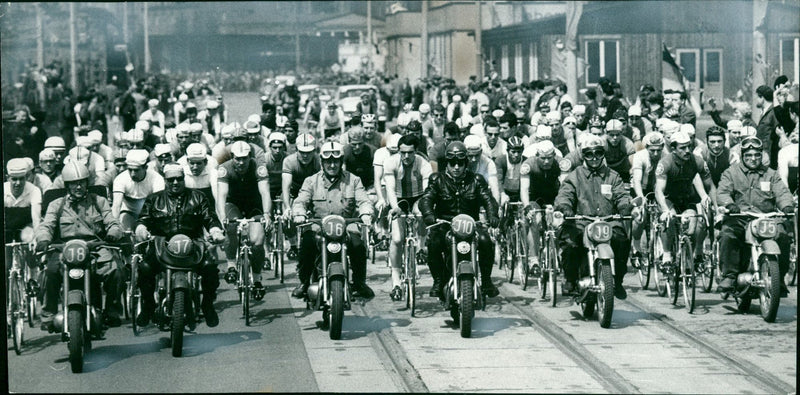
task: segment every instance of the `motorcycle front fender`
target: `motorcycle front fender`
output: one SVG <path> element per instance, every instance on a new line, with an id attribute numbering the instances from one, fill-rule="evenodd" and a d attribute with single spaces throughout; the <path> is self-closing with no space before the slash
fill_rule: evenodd
<path id="1" fill-rule="evenodd" d="M 344 266 L 342 263 L 338 262 L 333 262 L 328 265 L 327 275 L 328 273 L 328 278 L 330 279 L 338 277 L 345 277 L 345 273 Z"/>
<path id="2" fill-rule="evenodd" d="M 611 244 L 604 243 L 596 245 L 596 259 L 606 260 L 610 260 L 614 259 L 614 253 L 610 245 Z"/>
<path id="3" fill-rule="evenodd" d="M 86 301 L 85 293 L 81 290 L 69 290 L 67 297 L 67 306 L 85 306 L 87 302 Z"/>
<path id="4" fill-rule="evenodd" d="M 173 271 L 171 281 L 172 289 L 187 289 L 191 287 L 188 277 L 188 273 L 183 271 Z"/>
<path id="5" fill-rule="evenodd" d="M 771 239 L 766 239 L 768 240 L 763 240 L 760 244 L 761 253 L 769 255 L 781 255 L 780 249 L 776 241 Z"/>
<path id="6" fill-rule="evenodd" d="M 460 277 L 463 275 L 469 275 L 473 276 L 475 275 L 475 271 L 472 262 L 468 261 L 462 261 L 458 263 L 457 272 L 457 276 Z"/>

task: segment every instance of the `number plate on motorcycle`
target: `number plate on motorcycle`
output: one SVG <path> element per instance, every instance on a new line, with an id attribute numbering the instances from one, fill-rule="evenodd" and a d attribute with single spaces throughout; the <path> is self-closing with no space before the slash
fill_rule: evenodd
<path id="1" fill-rule="evenodd" d="M 332 239 L 340 239 L 344 235 L 345 229 L 345 221 L 343 217 L 336 215 L 330 215 L 323 218 L 322 223 L 322 230 L 325 236 L 326 237 Z"/>
<path id="2" fill-rule="evenodd" d="M 453 218 L 451 222 L 451 226 L 453 233 L 457 236 L 461 238 L 468 238 L 472 236 L 474 232 L 475 228 L 475 222 L 473 218 L 468 215 L 464 214 L 460 214 Z"/>
<path id="3" fill-rule="evenodd" d="M 765 219 L 757 219 L 752 222 L 751 229 L 754 235 L 760 238 L 764 238 L 769 239 L 776 237 L 777 233 L 777 222 L 773 219 Z"/>
<path id="4" fill-rule="evenodd" d="M 89 255 L 88 246 L 85 241 L 81 240 L 72 240 L 67 242 L 63 250 L 62 256 L 65 262 L 68 264 L 80 263 L 85 261 Z"/>
<path id="5" fill-rule="evenodd" d="M 603 243 L 607 242 L 611 239 L 612 231 L 612 227 L 610 223 L 604 222 L 595 222 L 588 225 L 585 231 L 589 239 L 597 243 Z"/>

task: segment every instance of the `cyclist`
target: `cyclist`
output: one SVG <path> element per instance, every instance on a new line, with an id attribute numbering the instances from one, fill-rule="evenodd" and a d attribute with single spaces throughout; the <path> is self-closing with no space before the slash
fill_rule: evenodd
<path id="1" fill-rule="evenodd" d="M 286 151 L 287 139 L 285 134 L 281 132 L 271 132 L 267 138 L 268 150 L 265 155 L 265 160 L 269 176 L 270 195 L 275 199 L 279 198 L 282 194 L 282 179 L 283 163 L 286 156 Z"/>
<path id="2" fill-rule="evenodd" d="M 430 164 L 423 156 L 414 151 L 418 143 L 418 137 L 412 134 L 408 134 L 398 139 L 399 155 L 392 155 L 384 163 L 383 167 L 384 171 L 383 176 L 386 183 L 386 195 L 391 208 L 390 217 L 404 212 L 398 202 L 405 201 L 409 210 L 416 214 L 420 214 L 417 202 L 428 184 L 428 180 L 432 172 Z M 398 301 L 403 299 L 401 284 L 401 253 L 404 233 L 416 231 L 412 229 L 404 229 L 404 224 L 395 219 L 392 223 L 392 241 L 389 247 L 389 260 L 392 266 L 391 273 L 393 286 L 390 294 L 391 300 Z M 424 239 L 420 238 L 420 245 L 424 245 Z"/>
<path id="3" fill-rule="evenodd" d="M 481 146 L 481 138 L 475 135 L 469 135 L 464 140 L 464 144 L 467 150 L 469 162 L 469 169 L 473 172 L 483 177 L 487 182 L 491 192 L 496 201 L 500 201 L 500 196 L 497 173 L 495 163 L 483 154 Z"/>
<path id="4" fill-rule="evenodd" d="M 706 139 L 708 149 L 703 152 L 703 158 L 707 163 L 714 186 L 718 186 L 722 173 L 728 168 L 739 161 L 739 157 L 731 153 L 729 148 L 726 147 L 725 140 L 725 130 L 715 125 L 706 130 Z"/>
<path id="5" fill-rule="evenodd" d="M 384 238 L 389 227 L 388 221 L 388 217 L 385 212 L 383 216 L 380 214 L 384 208 L 388 206 L 388 201 L 386 195 L 384 172 L 384 164 L 388 159 L 399 151 L 399 141 L 401 137 L 399 134 L 393 134 L 387 139 L 386 146 L 376 150 L 373 159 L 373 168 L 374 178 L 379 184 L 375 184 L 376 200 L 375 207 L 379 214 L 376 220 L 376 232 L 379 239 Z"/>
<path id="6" fill-rule="evenodd" d="M 672 245 L 678 225 L 669 220 L 677 213 L 696 214 L 694 206 L 698 203 L 706 204 L 710 201 L 716 201 L 716 189 L 711 182 L 709 169 L 703 159 L 693 154 L 689 135 L 684 132 L 676 132 L 671 137 L 670 142 L 671 152 L 662 156 L 655 170 L 656 181 L 654 190 L 656 199 L 661 209 L 661 221 L 669 223 L 662 237 L 662 245 L 665 246 L 662 258 L 662 265 L 667 266 L 672 262 L 672 252 L 676 246 Z M 705 236 L 705 230 L 703 222 L 693 217 L 689 220 L 689 232 L 695 235 L 694 246 L 701 246 Z M 703 262 L 703 248 L 695 248 L 695 262 Z M 706 193 L 704 184 L 711 185 L 710 193 Z"/>
<path id="7" fill-rule="evenodd" d="M 318 135 L 324 139 L 327 139 L 332 136 L 337 136 L 343 132 L 345 127 L 345 117 L 343 111 L 338 108 L 337 104 L 331 101 L 327 105 L 327 111 L 320 114 L 320 121 L 318 125 Z"/>
<path id="8" fill-rule="evenodd" d="M 373 189 L 374 175 L 372 164 L 376 148 L 364 142 L 364 134 L 363 129 L 359 126 L 354 126 L 348 131 L 349 137 L 349 144 L 344 146 L 344 165 L 346 170 L 351 173 L 360 178 L 365 189 L 369 190 Z"/>
<path id="9" fill-rule="evenodd" d="M 296 144 L 297 152 L 286 157 L 283 162 L 282 177 L 282 197 L 283 211 L 286 218 L 291 218 L 291 207 L 292 201 L 297 195 L 305 179 L 321 170 L 321 163 L 318 155 L 315 155 L 316 147 L 316 139 L 310 134 L 305 133 L 298 136 L 296 140 Z M 295 234 L 293 226 L 286 229 L 286 235 L 289 239 L 291 244 L 290 250 L 286 253 L 289 259 L 295 259 L 297 256 L 297 250 Z"/>
<path id="10" fill-rule="evenodd" d="M 427 225 L 434 225 L 437 219 L 450 220 L 458 214 L 469 214 L 474 220 L 479 221 L 479 210 L 482 206 L 486 212 L 487 221 L 490 227 L 497 227 L 499 223 L 497 202 L 493 197 L 485 179 L 468 169 L 467 149 L 463 142 L 457 141 L 449 144 L 445 152 L 446 167 L 444 172 L 431 174 L 428 186 L 423 193 L 419 201 L 419 209 Z M 431 297 L 443 297 L 443 287 L 449 280 L 451 274 L 445 259 L 450 249 L 445 237 L 447 231 L 446 227 L 436 227 L 428 234 L 428 265 L 434 282 L 430 292 Z M 479 263 L 482 282 L 481 286 L 483 294 L 489 297 L 495 297 L 500 293 L 491 281 L 494 253 L 494 247 L 486 230 L 478 227 L 477 234 Z"/>
<path id="11" fill-rule="evenodd" d="M 269 174 L 265 164 L 252 158 L 251 144 L 241 141 L 236 141 L 230 147 L 233 159 L 221 165 L 217 170 L 218 175 L 217 210 L 223 223 L 228 219 L 250 218 L 263 219 L 266 224 L 254 223 L 249 223 L 249 240 L 254 247 L 251 251 L 251 259 L 253 274 L 253 283 L 254 299 L 259 300 L 265 295 L 265 290 L 261 282 L 261 270 L 265 260 L 265 252 L 263 245 L 265 234 L 265 228 L 269 227 L 271 208 L 272 204 L 268 180 Z M 234 284 L 238 276 L 236 265 L 236 253 L 239 247 L 236 235 L 236 222 L 231 222 L 227 227 L 228 242 L 225 250 L 228 268 L 225 277 L 226 282 Z"/>
<path id="12" fill-rule="evenodd" d="M 364 224 L 371 226 L 373 208 L 359 178 L 343 169 L 343 146 L 337 142 L 325 142 L 319 150 L 323 169 L 306 178 L 293 204 L 292 210 L 295 224 L 303 224 L 307 217 L 320 218 L 333 214 L 345 217 L 359 216 Z M 347 225 L 348 235 L 347 248 L 353 282 L 351 289 L 355 295 L 365 298 L 372 298 L 375 294 L 366 283 L 366 250 L 361 238 L 359 230 L 355 224 Z M 301 247 L 298 258 L 298 276 L 301 284 L 292 292 L 293 297 L 301 298 L 307 295 L 307 291 L 316 260 L 320 253 L 315 229 L 309 228 L 302 232 Z"/>
<path id="13" fill-rule="evenodd" d="M 174 161 L 173 154 L 168 144 L 158 143 L 155 147 L 150 155 L 151 159 L 147 164 L 147 168 L 154 171 L 163 176 L 163 168 L 165 164 L 169 163 Z"/>
<path id="14" fill-rule="evenodd" d="M 763 148 L 762 141 L 753 135 L 741 140 L 742 150 L 741 163 L 733 165 L 722 173 L 718 193 L 719 211 L 723 213 L 737 213 L 744 211 L 767 213 L 779 210 L 789 214 L 794 213 L 794 205 L 791 193 L 776 172 L 763 164 L 761 160 Z M 718 291 L 727 292 L 734 288 L 738 274 L 746 270 L 749 263 L 750 248 L 743 247 L 745 239 L 745 228 L 750 219 L 738 217 L 727 217 L 723 223 L 720 235 L 720 247 L 723 278 L 718 287 Z M 781 252 L 779 259 L 781 286 L 781 298 L 789 295 L 784 280 L 784 276 L 788 269 L 789 249 L 791 238 L 786 228 L 792 229 L 788 224 L 781 227 L 777 241 Z"/>
<path id="15" fill-rule="evenodd" d="M 500 137 L 500 126 L 496 119 L 488 114 L 484 120 L 485 137 L 484 154 L 497 163 L 498 159 L 506 155 L 508 150 L 508 145 L 506 140 Z M 519 143 L 522 143 L 521 138 Z"/>
<path id="16" fill-rule="evenodd" d="M 217 206 L 216 204 L 218 193 L 218 178 L 217 167 L 211 165 L 216 163 L 209 159 L 204 146 L 198 143 L 194 143 L 187 146 L 186 155 L 178 160 L 177 164 L 181 165 L 184 170 L 185 177 L 184 182 L 186 188 L 197 190 L 204 194 L 210 203 L 212 210 L 216 210 Z"/>
<path id="17" fill-rule="evenodd" d="M 630 180 L 630 175 L 632 164 L 632 157 L 636 151 L 633 141 L 627 137 L 623 135 L 624 125 L 617 119 L 610 119 L 605 126 L 606 148 L 605 159 L 608 167 L 617 172 L 625 184 Z"/>
<path id="18" fill-rule="evenodd" d="M 363 114 L 361 117 L 361 126 L 364 132 L 364 141 L 368 144 L 374 147 L 379 148 L 381 145 L 382 136 L 377 132 L 377 122 L 374 114 Z"/>
<path id="19" fill-rule="evenodd" d="M 42 210 L 42 193 L 40 189 L 27 180 L 30 170 L 25 158 L 13 158 L 7 163 L 6 168 L 8 179 L 3 185 L 5 224 L 5 239 L 7 243 L 13 240 L 28 242 L 32 240 L 22 240 L 20 235 L 30 233 L 40 223 Z M 9 267 L 12 260 L 11 249 L 6 249 L 5 254 L 5 261 Z"/>
<path id="20" fill-rule="evenodd" d="M 258 146 L 262 149 L 266 149 L 265 139 L 262 135 L 262 125 L 255 121 L 250 121 L 246 122 L 243 126 L 246 132 L 246 140 L 249 142 Z"/>
<path id="21" fill-rule="evenodd" d="M 643 204 L 647 195 L 653 193 L 655 184 L 655 169 L 664 152 L 664 138 L 659 132 L 650 132 L 642 139 L 646 149 L 635 153 L 633 159 L 631 183 L 635 196 L 641 199 Z M 649 213 L 645 210 L 641 210 L 642 214 L 638 221 L 633 221 L 631 231 L 633 242 L 631 256 L 637 258 L 641 256 L 641 240 L 642 234 L 649 221 Z"/>
<path id="22" fill-rule="evenodd" d="M 206 248 L 202 242 L 197 240 L 203 238 L 203 229 L 208 230 L 210 239 L 221 244 L 225 240 L 222 227 L 211 203 L 203 193 L 186 187 L 184 179 L 185 169 L 177 163 L 170 163 L 164 166 L 166 189 L 152 194 L 146 199 L 138 219 L 135 233 L 140 240 L 149 239 L 151 235 L 162 236 L 168 239 L 178 234 L 183 234 L 195 241 L 195 248 Z M 142 262 L 138 284 L 142 292 L 142 310 L 137 320 L 138 325 L 147 326 L 156 307 L 154 296 L 156 285 L 155 275 L 162 270 L 154 249 L 150 248 Z M 201 306 L 207 326 L 212 327 L 218 326 L 219 318 L 213 306 L 219 282 L 217 266 L 213 259 L 207 261 L 200 270 L 202 292 L 203 296 Z"/>
<path id="23" fill-rule="evenodd" d="M 53 149 L 49 148 L 44 148 L 39 154 L 39 170 L 37 174 L 41 175 L 47 178 L 51 184 L 60 174 L 59 167 L 56 162 L 58 157 Z M 41 190 L 44 191 L 49 188 L 45 188 Z"/>
<path id="24" fill-rule="evenodd" d="M 582 149 L 583 164 L 579 166 L 566 177 L 554 201 L 554 219 L 575 215 L 605 216 L 614 214 L 627 215 L 632 211 L 630 196 L 624 189 L 619 175 L 604 164 L 605 145 L 603 139 L 597 136 L 587 137 Z M 561 292 L 567 296 L 577 290 L 577 281 L 580 273 L 588 273 L 583 268 L 588 264 L 585 248 L 583 244 L 584 230 L 588 222 L 583 220 L 566 222 L 563 226 L 559 237 L 564 267 L 565 282 Z M 621 221 L 613 221 L 613 233 L 611 239 L 611 246 L 614 253 L 615 275 L 614 288 L 615 298 L 624 299 L 628 296 L 622 285 L 624 276 L 627 271 L 627 263 L 630 245 Z"/>
<path id="25" fill-rule="evenodd" d="M 88 191 L 89 169 L 79 161 L 70 161 L 63 169 L 62 176 L 67 189 L 67 196 L 55 200 L 49 204 L 45 216 L 35 230 L 36 252 L 46 252 L 49 244 L 57 239 L 64 241 L 75 239 L 104 239 L 110 242 L 117 242 L 123 238 L 122 230 L 114 217 L 106 199 Z M 105 324 L 110 327 L 120 326 L 120 317 L 122 310 L 119 288 L 121 284 L 118 272 L 110 254 L 107 250 L 101 249 L 97 262 L 97 276 L 92 276 L 95 281 L 102 281 L 107 296 L 106 309 L 103 315 Z M 41 329 L 54 332 L 53 317 L 58 311 L 59 290 L 62 279 L 60 271 L 60 263 L 58 259 L 48 259 L 45 280 L 45 295 L 41 318 Z M 94 283 L 91 303 L 98 311 L 102 311 L 102 294 L 97 283 Z"/>
<path id="26" fill-rule="evenodd" d="M 113 195 L 112 212 L 124 230 L 133 231 L 136 220 L 146 197 L 152 193 L 164 190 L 164 181 L 162 176 L 153 170 L 147 169 L 146 162 L 149 155 L 144 149 L 133 149 L 128 151 L 126 158 L 127 171 L 120 174 L 114 179 L 112 190 Z"/>
<path id="27" fill-rule="evenodd" d="M 520 167 L 520 199 L 526 212 L 529 224 L 528 239 L 528 263 L 531 273 L 536 273 L 539 261 L 539 242 L 542 225 L 542 217 L 540 213 L 535 215 L 533 210 L 540 209 L 546 205 L 552 205 L 558 192 L 560 185 L 561 170 L 556 163 L 556 150 L 552 142 L 546 140 L 535 144 L 537 154 L 525 160 Z"/>

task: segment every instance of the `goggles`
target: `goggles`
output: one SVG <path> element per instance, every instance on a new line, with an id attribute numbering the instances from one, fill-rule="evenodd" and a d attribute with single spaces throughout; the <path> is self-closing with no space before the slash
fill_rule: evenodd
<path id="1" fill-rule="evenodd" d="M 760 150 L 763 148 L 763 144 L 761 140 L 756 137 L 750 136 L 745 138 L 741 141 L 742 152 L 746 150 L 752 149 L 756 149 Z"/>
<path id="2" fill-rule="evenodd" d="M 448 161 L 452 159 L 461 159 L 466 160 L 467 156 L 466 152 L 460 151 L 458 152 L 454 152 L 448 153 L 446 154 L 446 158 Z"/>
<path id="3" fill-rule="evenodd" d="M 321 158 L 324 159 L 329 159 L 331 158 L 338 159 L 342 158 L 343 154 L 341 150 L 322 150 L 320 154 Z"/>
<path id="4" fill-rule="evenodd" d="M 574 122 L 567 122 L 563 124 L 565 125 L 563 126 L 575 126 L 578 124 Z"/>
<path id="5" fill-rule="evenodd" d="M 593 150 L 588 150 L 583 152 L 583 156 L 585 160 L 586 159 L 591 160 L 604 158 L 604 150 L 602 149 L 591 149 Z"/>
<path id="6" fill-rule="evenodd" d="M 161 161 L 169 160 L 172 158 L 172 154 L 168 153 L 167 153 L 157 156 L 157 158 Z"/>

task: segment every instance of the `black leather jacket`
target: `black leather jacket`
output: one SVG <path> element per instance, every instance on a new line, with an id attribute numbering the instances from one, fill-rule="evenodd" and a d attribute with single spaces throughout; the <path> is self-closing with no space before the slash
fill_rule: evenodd
<path id="1" fill-rule="evenodd" d="M 450 220 L 457 215 L 466 214 L 478 221 L 480 207 L 485 207 L 487 219 L 491 224 L 493 219 L 497 219 L 498 204 L 491 194 L 487 183 L 483 177 L 468 170 L 460 182 L 442 172 L 431 174 L 429 184 L 419 201 L 419 208 L 425 220 L 429 225 L 434 223 L 436 219 Z"/>
<path id="2" fill-rule="evenodd" d="M 210 229 L 214 227 L 223 228 L 207 197 L 200 191 L 186 188 L 183 193 L 176 197 L 170 197 L 166 190 L 154 193 L 147 197 L 139 216 L 137 224 L 144 224 L 152 235 L 170 237 L 176 234 L 184 234 L 193 239 L 203 238 L 203 228 Z"/>

